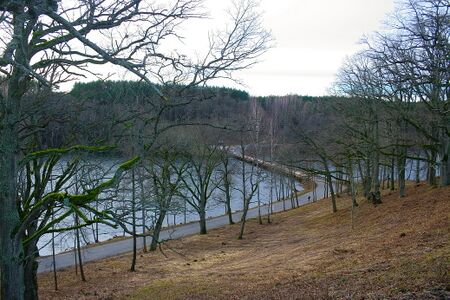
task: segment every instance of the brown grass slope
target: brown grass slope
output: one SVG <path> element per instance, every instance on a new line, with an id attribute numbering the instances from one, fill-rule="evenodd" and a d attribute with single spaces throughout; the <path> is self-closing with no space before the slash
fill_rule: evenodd
<path id="1" fill-rule="evenodd" d="M 418 187 L 409 187 L 406 198 L 398 198 L 397 193 L 386 194 L 381 205 L 375 207 L 362 199 L 354 214 L 354 230 L 351 229 L 350 202 L 347 197 L 338 198 L 339 212 L 332 215 L 330 204 L 327 199 L 290 211 L 275 215 L 272 224 L 258 225 L 254 219 L 249 222 L 243 240 L 237 240 L 238 224 L 212 231 L 206 236 L 194 236 L 169 242 L 162 246 L 163 253 L 159 252 L 139 255 L 137 272 L 129 273 L 130 254 L 86 264 L 87 282 L 83 283 L 75 276 L 73 268 L 58 272 L 60 287 L 58 292 L 53 291 L 52 273 L 39 275 L 40 296 L 44 299 L 257 299 L 415 299 L 446 299 L 449 295 L 449 279 L 450 253 L 449 238 L 450 188 L 430 188 L 423 185 Z"/>

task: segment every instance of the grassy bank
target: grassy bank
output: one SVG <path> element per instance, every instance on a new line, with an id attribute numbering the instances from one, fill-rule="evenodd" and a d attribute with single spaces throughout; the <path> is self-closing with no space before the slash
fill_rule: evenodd
<path id="1" fill-rule="evenodd" d="M 163 252 L 143 253 L 138 258 L 137 272 L 132 273 L 128 271 L 131 258 L 129 254 L 86 264 L 85 270 L 88 281 L 83 284 L 76 275 L 73 268 L 58 272 L 60 291 L 53 291 L 52 273 L 39 275 L 40 296 L 44 299 L 197 299 L 222 298 L 226 299 L 297 298 L 390 298 L 413 299 L 436 298 L 449 294 L 450 238 L 449 230 L 450 188 L 433 188 L 423 185 L 408 187 L 406 198 L 398 198 L 397 193 L 384 192 L 383 204 L 375 207 L 360 198 L 360 205 L 355 211 L 352 230 L 350 214 L 350 200 L 346 197 L 338 198 L 338 213 L 332 215 L 330 200 L 326 199 L 274 216 L 271 224 L 260 225 L 254 220 L 249 221 L 244 240 L 236 240 L 239 224 L 215 230 L 204 236 L 194 236 L 168 242 L 162 246 Z"/>

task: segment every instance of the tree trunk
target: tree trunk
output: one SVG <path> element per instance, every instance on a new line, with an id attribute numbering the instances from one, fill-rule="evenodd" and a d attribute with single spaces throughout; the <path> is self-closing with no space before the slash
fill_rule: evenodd
<path id="1" fill-rule="evenodd" d="M 370 190 L 370 198 L 373 204 L 381 204 L 380 181 L 380 155 L 379 148 L 380 144 L 379 139 L 379 122 L 378 118 L 377 109 L 372 101 L 372 110 L 373 111 L 372 118 L 372 122 L 373 130 L 372 128 L 373 139 L 373 143 L 371 143 L 372 149 L 371 148 L 372 155 L 371 160 L 372 158 L 372 167 L 371 172 L 372 176 L 370 184 L 371 185 Z"/>
<path id="2" fill-rule="evenodd" d="M 20 257 L 23 255 L 22 243 L 15 238 L 11 238 L 11 233 L 14 229 L 14 222 L 9 226 L 2 226 L 2 230 L 0 230 L 1 260 L 0 268 L 1 272 L 1 290 L 0 299 L 7 299 L 18 300 L 24 298 L 24 271 L 22 262 Z M 5 216 L 4 212 L 5 208 L 4 205 L 1 210 L 0 217 L 1 221 L 7 220 L 9 216 Z"/>
<path id="3" fill-rule="evenodd" d="M 234 224 L 234 222 L 232 216 L 231 202 L 231 198 L 230 181 L 228 177 L 228 169 L 226 169 L 224 178 L 224 183 L 226 202 L 226 207 L 229 223 L 230 225 Z M 226 168 L 227 168 L 228 164 L 227 162 Z"/>
<path id="4" fill-rule="evenodd" d="M 97 221 L 95 224 L 95 243 L 99 243 L 99 224 Z M 96 209 L 98 209 L 97 206 Z"/>
<path id="5" fill-rule="evenodd" d="M 366 173 L 365 180 L 363 181 L 364 183 L 364 196 L 368 199 L 370 195 L 370 191 L 372 183 L 371 164 L 370 158 L 365 161 Z"/>
<path id="6" fill-rule="evenodd" d="M 379 159 L 380 161 L 380 156 L 378 148 L 379 144 L 378 125 L 378 120 L 375 120 L 374 129 L 374 143 L 372 151 L 373 151 L 372 166 L 373 164 L 372 174 L 371 191 L 369 196 L 372 203 L 376 205 L 382 203 L 381 199 L 380 186 L 380 166 Z"/>
<path id="7" fill-rule="evenodd" d="M 420 159 L 420 153 L 419 156 L 416 162 L 416 168 L 415 181 L 417 187 L 420 183 L 420 161 L 419 157 Z"/>
<path id="8" fill-rule="evenodd" d="M 142 224 L 143 244 L 143 253 L 147 252 L 147 247 L 146 234 L 145 236 L 146 230 L 146 219 L 145 200 L 145 192 L 144 187 L 142 169 L 139 175 L 140 192 L 141 212 Z"/>
<path id="9" fill-rule="evenodd" d="M 78 265 L 77 261 L 78 261 L 77 257 L 77 253 L 76 236 L 76 230 L 73 230 L 73 253 L 75 269 L 75 275 L 78 275 Z"/>
<path id="10" fill-rule="evenodd" d="M 130 271 L 134 272 L 136 268 L 137 249 L 136 224 L 136 210 L 135 179 L 135 174 L 134 167 L 131 171 L 132 181 L 132 219 L 133 249 L 132 262 L 131 264 Z"/>
<path id="11" fill-rule="evenodd" d="M 260 194 L 260 190 L 258 186 L 257 192 L 257 196 L 258 210 L 258 222 L 261 226 L 263 224 L 262 220 L 261 211 L 261 207 Z M 258 183 L 259 181 L 259 174 L 258 176 Z M 258 171 L 259 173 L 259 170 Z"/>
<path id="12" fill-rule="evenodd" d="M 244 230 L 246 221 L 247 211 L 248 213 L 248 208 L 250 200 L 251 199 L 244 199 L 245 205 L 244 203 L 244 208 L 243 213 L 241 219 L 241 225 L 239 234 L 238 239 L 242 239 L 243 237 Z"/>
<path id="13" fill-rule="evenodd" d="M 76 222 L 75 220 L 75 222 L 77 227 L 76 230 L 76 238 L 77 250 L 78 260 L 80 271 L 81 278 L 84 283 L 86 280 L 83 267 L 83 262 L 81 252 L 80 233 L 80 229 L 78 228 L 79 224 L 79 219 L 78 215 L 75 215 Z"/>
<path id="14" fill-rule="evenodd" d="M 184 198 L 183 204 L 184 208 L 183 206 L 183 212 L 184 224 L 188 223 L 187 222 L 187 203 L 185 199 Z"/>
<path id="15" fill-rule="evenodd" d="M 200 208 L 198 212 L 198 216 L 200 217 L 200 234 L 205 234 L 207 233 L 206 226 L 206 201 L 204 198 L 201 203 Z"/>
<path id="16" fill-rule="evenodd" d="M 391 166 L 390 171 L 391 169 L 390 184 L 390 190 L 395 190 L 395 159 L 396 158 L 392 157 L 391 162 Z"/>
<path id="17" fill-rule="evenodd" d="M 326 175 L 328 176 L 328 183 L 330 194 L 331 194 L 332 206 L 333 213 L 337 212 L 337 209 L 336 198 L 332 184 L 332 180 L 330 175 Z"/>
<path id="18" fill-rule="evenodd" d="M 26 247 L 25 252 L 26 256 L 24 264 L 24 275 L 25 295 L 25 299 L 29 300 L 33 300 L 38 299 L 38 293 L 37 274 L 38 264 L 36 258 L 38 253 L 38 249 L 35 243 L 32 242 Z"/>
<path id="19" fill-rule="evenodd" d="M 229 202 L 227 198 L 226 205 L 226 211 L 228 216 L 228 220 L 230 225 L 234 224 L 233 218 L 232 215 L 232 211 L 230 202 Z"/>
<path id="20" fill-rule="evenodd" d="M 53 269 L 54 287 L 56 292 L 58 289 L 58 284 L 56 266 L 56 261 L 55 244 L 55 234 L 56 233 L 52 232 L 52 261 Z M 53 220 L 53 210 L 52 212 L 52 222 Z"/>
<path id="21" fill-rule="evenodd" d="M 325 169 L 326 173 L 326 180 L 328 185 L 329 191 L 331 195 L 332 205 L 332 209 L 333 213 L 336 213 L 337 211 L 336 197 L 334 192 L 332 179 L 331 175 L 327 162 L 324 162 Z"/>
<path id="22" fill-rule="evenodd" d="M 22 258 L 24 254 L 21 239 L 17 236 L 16 231 L 20 224 L 20 220 L 16 205 L 16 178 L 17 172 L 16 157 L 18 146 L 17 121 L 16 123 L 17 104 L 15 99 L 8 98 L 4 99 L 0 99 L 5 108 L 5 115 L 1 116 L 0 133 L 0 233 L 0 299 L 23 299 L 24 295 L 24 271 Z M 7 113 L 12 111 L 14 113 Z"/>
<path id="23" fill-rule="evenodd" d="M 351 213 L 351 226 L 353 230 L 354 228 L 354 208 L 358 206 L 358 204 L 356 200 L 356 192 L 354 179 L 353 172 L 353 165 L 350 159 L 349 158 L 348 166 L 349 164 L 348 170 L 349 174 L 350 190 L 352 200 Z"/>
<path id="24" fill-rule="evenodd" d="M 446 137 L 446 142 L 444 139 L 443 143 L 441 157 L 441 166 L 440 170 L 441 182 L 441 186 L 446 186 L 450 185 L 450 160 L 449 156 L 450 148 L 450 138 Z"/>
<path id="25" fill-rule="evenodd" d="M 199 219 L 200 230 L 200 234 L 207 234 L 206 221 L 206 213 L 205 209 L 200 209 L 199 213 L 200 221 Z"/>
<path id="26" fill-rule="evenodd" d="M 149 251 L 155 251 L 157 248 L 159 237 L 162 227 L 163 222 L 166 215 L 166 211 L 164 210 L 162 210 L 159 215 L 154 229 L 151 243 Z"/>
<path id="27" fill-rule="evenodd" d="M 435 186 L 437 185 L 436 174 L 435 164 L 436 160 L 436 152 L 433 150 L 431 150 L 430 157 L 428 164 L 428 182 L 430 186 Z"/>
<path id="28" fill-rule="evenodd" d="M 405 148 L 401 148 L 400 150 L 399 148 L 399 156 L 397 161 L 398 177 L 399 194 L 400 198 L 405 196 L 406 176 L 406 150 Z"/>
<path id="29" fill-rule="evenodd" d="M 388 175 L 388 171 L 386 170 L 387 177 L 386 180 L 387 178 L 386 183 L 386 188 L 389 189 L 390 189 L 390 175 Z"/>
<path id="30" fill-rule="evenodd" d="M 273 176 L 273 172 L 271 172 L 270 175 L 270 186 L 269 201 L 268 208 L 267 221 L 270 225 L 271 221 L 271 212 L 273 200 L 273 187 L 274 181 Z"/>
<path id="31" fill-rule="evenodd" d="M 312 201 L 315 202 L 317 199 L 317 185 L 315 179 L 315 174 L 312 175 L 313 192 L 313 197 Z"/>

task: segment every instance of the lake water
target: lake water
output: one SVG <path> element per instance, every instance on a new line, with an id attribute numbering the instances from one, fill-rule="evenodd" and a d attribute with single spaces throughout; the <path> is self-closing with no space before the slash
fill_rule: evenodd
<path id="1" fill-rule="evenodd" d="M 265 171 L 261 169 L 258 177 L 254 177 L 255 182 L 259 177 L 259 189 L 253 196 L 249 207 L 256 207 L 258 204 L 258 193 L 261 205 L 266 204 L 270 198 L 271 192 L 271 181 L 272 183 L 272 196 L 276 199 L 276 192 L 280 190 L 280 183 L 283 181 L 286 197 L 290 192 L 288 186 L 293 183 L 298 191 L 302 190 L 301 185 L 297 182 L 292 182 L 292 179 Z M 173 201 L 174 204 L 171 210 L 167 215 L 163 223 L 165 227 L 199 220 L 198 214 L 181 198 L 175 198 Z M 99 241 L 104 241 L 114 237 L 128 235 L 120 228 L 115 228 L 102 224 L 94 224 L 81 229 L 81 236 L 82 245 L 93 243 L 97 232 Z M 231 158 L 230 163 L 232 188 L 231 193 L 231 205 L 232 211 L 242 210 L 243 204 L 242 185 L 242 162 Z M 131 184 L 129 180 L 124 179 L 121 184 L 121 192 L 115 193 L 113 199 L 110 199 L 111 193 L 102 194 L 99 198 L 98 204 L 99 208 L 106 207 L 112 207 L 119 208 L 123 206 L 129 208 L 130 204 L 131 192 L 129 191 Z M 219 216 L 225 214 L 225 193 L 219 189 L 215 189 L 208 203 L 206 214 L 208 218 Z M 54 240 L 56 253 L 73 249 L 74 245 L 75 231 L 71 231 L 55 234 Z M 51 255 L 52 251 L 52 234 L 46 234 L 39 240 L 38 245 L 41 256 Z M 114 166 L 118 162 L 111 160 L 99 161 L 104 170 L 114 170 Z M 154 219 L 154 215 L 150 206 L 147 210 L 146 224 L 150 224 Z M 74 219 L 75 218 L 69 217 L 65 225 L 74 224 Z M 221 177 L 218 169 L 213 176 L 215 179 Z M 252 166 L 246 163 L 246 172 L 250 171 Z M 246 184 L 247 191 L 250 190 L 250 183 L 248 180 Z M 137 211 L 136 216 L 141 217 L 142 211 Z M 142 232 L 142 227 L 138 227 L 138 232 Z M 137 185 L 138 190 L 136 195 L 139 197 L 139 186 Z M 97 160 L 95 165 L 100 165 Z M 130 224 L 127 228 L 131 229 Z M 148 194 L 145 196 L 152 196 Z"/>
<path id="2" fill-rule="evenodd" d="M 174 204 L 164 221 L 164 227 L 176 225 L 199 220 L 197 212 L 180 198 L 172 200 Z M 276 174 L 272 174 L 264 170 L 260 170 L 259 196 L 261 205 L 266 204 L 271 194 L 271 181 L 272 183 L 272 196 L 275 201 L 277 191 L 280 192 L 280 181 L 284 181 L 285 187 L 291 183 L 291 179 Z M 94 225 L 81 228 L 82 244 L 83 245 L 95 242 L 94 236 L 98 233 L 98 241 L 104 241 L 119 236 L 126 236 L 123 229 L 115 228 L 102 224 Z M 232 180 L 231 203 L 232 211 L 237 211 L 242 210 L 243 203 L 242 198 L 242 162 L 232 159 L 230 162 L 230 169 L 232 169 Z M 224 192 L 217 188 L 213 193 L 208 203 L 206 214 L 208 218 L 219 216 L 225 214 L 225 206 L 224 202 L 225 196 Z M 71 231 L 55 234 L 55 252 L 58 253 L 74 248 L 74 230 Z M 131 195 L 130 191 L 123 191 L 115 195 L 114 199 L 100 200 L 98 202 L 99 207 L 112 206 L 117 208 L 123 206 L 129 207 Z M 51 233 L 42 237 L 38 244 L 41 256 L 51 255 L 52 251 L 51 243 L 52 237 Z M 416 161 L 411 160 L 407 160 L 406 169 L 406 176 L 407 180 L 414 180 L 416 175 Z M 101 163 L 105 170 L 114 170 L 118 162 L 113 160 L 102 160 Z M 426 180 L 427 166 L 426 162 L 420 162 L 419 172 L 421 180 Z M 147 224 L 150 224 L 154 218 L 154 214 L 150 207 L 147 212 Z M 258 193 L 255 193 L 252 198 L 250 207 L 257 207 Z M 126 179 L 122 181 L 122 189 L 129 190 L 131 183 Z M 302 190 L 301 184 L 295 181 L 295 188 L 300 191 Z M 66 223 L 74 223 L 74 218 L 69 218 Z M 247 173 L 251 169 L 251 165 L 246 164 Z M 219 170 L 212 177 L 220 177 Z M 141 211 L 137 211 L 137 216 L 141 217 Z M 142 228 L 138 226 L 138 232 L 142 232 Z M 250 189 L 248 181 L 246 190 Z M 286 191 L 286 197 L 290 192 Z M 106 198 L 107 194 L 102 196 Z M 139 198 L 139 190 L 137 195 Z"/>

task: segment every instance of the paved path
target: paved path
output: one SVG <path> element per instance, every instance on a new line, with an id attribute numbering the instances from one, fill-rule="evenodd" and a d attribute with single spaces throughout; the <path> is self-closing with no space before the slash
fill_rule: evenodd
<path id="1" fill-rule="evenodd" d="M 132 251 L 132 238 L 107 243 L 82 249 L 82 256 L 83 262 L 93 261 L 125 253 Z M 199 222 L 193 222 L 173 228 L 167 228 L 161 231 L 160 240 L 174 239 L 199 233 Z M 56 255 L 56 268 L 59 269 L 74 265 L 75 260 L 73 251 L 61 253 Z M 207 229 L 212 229 L 222 227 L 228 224 L 228 215 L 218 216 L 207 220 Z M 46 256 L 38 259 L 39 264 L 38 273 L 50 271 L 53 269 L 52 256 Z M 324 183 L 318 180 L 316 190 L 318 199 L 323 198 L 324 192 Z M 303 205 L 308 203 L 308 198 L 313 199 L 312 191 L 299 197 L 299 205 Z M 253 208 L 248 210 L 247 219 L 258 217 L 258 208 Z M 273 212 L 279 212 L 283 211 L 283 201 L 273 203 Z M 242 211 L 233 213 L 233 221 L 241 220 Z M 138 237 L 137 244 L 138 249 L 143 249 L 143 239 Z M 267 204 L 261 207 L 261 215 L 267 215 Z M 286 209 L 291 209 L 291 200 L 284 200 Z"/>

